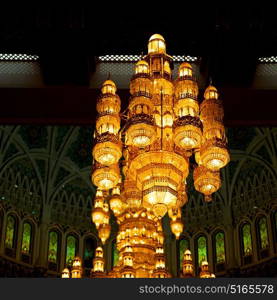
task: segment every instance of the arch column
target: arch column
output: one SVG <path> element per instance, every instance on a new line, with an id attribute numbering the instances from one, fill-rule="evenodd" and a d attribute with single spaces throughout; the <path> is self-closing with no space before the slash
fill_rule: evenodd
<path id="1" fill-rule="evenodd" d="M 270 257 L 274 256 L 274 231 L 272 227 L 273 224 L 274 226 L 274 219 L 272 223 L 271 216 L 272 215 L 267 215 L 266 217 L 268 233 L 269 250 L 269 255 Z"/>
<path id="2" fill-rule="evenodd" d="M 21 261 L 21 247 L 23 236 L 23 224 L 22 220 L 18 220 L 17 236 L 16 251 L 16 259 L 17 261 Z"/>
<path id="3" fill-rule="evenodd" d="M 104 244 L 103 248 L 104 252 L 104 256 L 105 264 L 104 268 L 108 273 L 112 268 L 112 239 L 110 239 Z"/>
<path id="4" fill-rule="evenodd" d="M 207 259 L 209 264 L 209 268 L 212 273 L 214 273 L 214 264 L 213 249 L 214 251 L 213 246 L 212 235 L 209 233 L 207 236 L 207 254 L 208 252 Z"/>
<path id="5" fill-rule="evenodd" d="M 196 276 L 197 272 L 196 267 L 197 264 L 196 259 L 197 256 L 196 256 L 195 237 L 189 237 L 189 250 L 190 250 L 192 255 L 193 271 L 193 276 Z"/>
<path id="6" fill-rule="evenodd" d="M 179 268 L 177 255 L 179 255 L 179 253 L 177 253 L 177 241 L 174 237 L 174 239 L 171 243 L 171 254 L 172 252 L 171 258 L 171 262 L 172 266 L 171 268 L 173 277 L 177 277 L 179 272 Z"/>
<path id="7" fill-rule="evenodd" d="M 59 238 L 61 238 L 60 247 L 60 262 L 59 271 L 62 272 L 62 271 L 66 266 L 65 262 L 66 248 L 66 235 L 63 233 L 61 233 L 61 237 Z"/>
<path id="8" fill-rule="evenodd" d="M 229 269 L 233 269 L 238 267 L 238 261 L 240 257 L 238 257 L 239 250 L 239 246 L 240 245 L 236 244 L 236 238 L 235 240 L 236 233 L 234 229 L 233 220 L 231 212 L 231 207 L 227 206 L 224 211 L 225 223 L 226 232 L 225 241 L 226 245 L 225 243 L 226 262 L 227 270 Z"/>
<path id="9" fill-rule="evenodd" d="M 259 251 L 258 246 L 258 237 L 256 227 L 256 222 L 251 222 L 251 230 L 252 240 L 253 256 L 253 262 L 251 263 L 257 264 L 259 260 L 259 256 L 258 251 Z"/>
<path id="10" fill-rule="evenodd" d="M 1 234 L 0 239 L 1 237 L 0 242 L 0 255 L 3 254 L 4 254 L 5 248 L 5 234 L 6 228 L 7 218 L 7 214 L 3 212 L 3 215 L 2 226 L 0 234 Z"/>

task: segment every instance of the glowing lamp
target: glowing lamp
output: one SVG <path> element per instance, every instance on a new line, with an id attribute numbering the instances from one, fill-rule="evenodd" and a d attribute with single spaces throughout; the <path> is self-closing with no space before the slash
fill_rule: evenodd
<path id="1" fill-rule="evenodd" d="M 197 148 L 200 146 L 202 137 L 202 133 L 201 129 L 202 125 L 200 119 L 197 117 L 187 116 L 176 119 L 174 122 L 173 129 L 174 127 L 174 141 L 176 145 L 184 149 L 192 149 Z"/>
<path id="2" fill-rule="evenodd" d="M 166 51 L 166 46 L 164 38 L 159 34 L 155 34 L 151 36 L 148 43 L 148 54 L 159 53 L 165 53 Z"/>
<path id="3" fill-rule="evenodd" d="M 96 143 L 93 149 L 93 150 L 92 154 L 96 161 L 103 165 L 108 166 L 109 166 L 118 162 L 122 155 L 122 153 L 121 148 L 122 148 L 121 144 L 117 138 L 115 137 L 117 136 L 110 135 L 106 135 L 106 138 L 102 138 L 102 136 L 101 136 L 96 139 Z"/>
<path id="4" fill-rule="evenodd" d="M 66 269 L 63 269 L 61 278 L 62 277 L 63 278 L 70 278 L 70 272 L 68 268 L 64 268 Z"/>
<path id="5" fill-rule="evenodd" d="M 91 214 L 93 223 L 95 224 L 97 229 L 98 229 L 101 224 L 103 224 L 105 216 L 106 213 L 104 212 L 103 208 L 99 207 L 95 207 L 95 209 L 94 207 Z"/>
<path id="6" fill-rule="evenodd" d="M 135 66 L 135 74 L 149 74 L 149 65 L 146 61 L 142 60 L 141 60 L 137 62 Z"/>
<path id="7" fill-rule="evenodd" d="M 200 151 L 201 161 L 204 166 L 213 171 L 218 171 L 219 169 L 224 167 L 228 163 L 230 159 L 229 152 L 227 149 L 226 144 L 225 142 L 219 139 L 213 138 L 215 139 L 208 140 L 204 143 L 200 149 Z"/>
<path id="8" fill-rule="evenodd" d="M 175 220 L 171 220 L 170 223 L 171 230 L 174 234 L 177 240 L 180 236 L 183 231 L 184 227 L 183 222 L 182 223 L 181 219 L 177 219 Z"/>
<path id="9" fill-rule="evenodd" d="M 102 90 L 102 94 L 111 94 L 115 95 L 116 91 L 116 87 L 115 83 L 111 80 L 107 80 L 103 83 L 102 87 L 101 92 Z"/>
<path id="10" fill-rule="evenodd" d="M 103 244 L 105 244 L 106 240 L 109 238 L 111 230 L 111 228 L 110 224 L 101 224 L 98 230 L 98 234 Z"/>
<path id="11" fill-rule="evenodd" d="M 98 165 L 92 174 L 92 180 L 93 184 L 97 186 L 99 189 L 104 190 L 108 190 L 116 186 L 120 178 L 119 169 L 118 165 L 112 165 L 108 167 L 102 165 Z"/>
<path id="12" fill-rule="evenodd" d="M 110 207 L 114 214 L 117 215 L 121 213 L 123 208 L 123 203 L 121 199 L 121 196 L 117 194 L 116 194 L 112 195 L 112 196 L 109 201 Z"/>
<path id="13" fill-rule="evenodd" d="M 72 272 L 71 270 L 72 276 L 72 278 L 81 278 L 82 274 L 82 262 L 80 258 L 81 257 L 76 257 L 73 259 L 72 268 Z"/>
<path id="14" fill-rule="evenodd" d="M 154 140 L 156 135 L 156 131 L 154 126 L 153 125 L 142 122 L 138 124 L 134 124 L 129 127 L 126 134 L 127 139 L 126 142 L 127 145 L 132 145 L 139 148 L 144 148 L 149 145 L 153 143 Z"/>
<path id="15" fill-rule="evenodd" d="M 193 174 L 194 182 L 195 189 L 205 195 L 210 195 L 215 192 L 220 188 L 221 184 L 220 175 L 219 171 L 212 171 L 204 166 L 201 165 L 196 167 Z"/>
<path id="16" fill-rule="evenodd" d="M 178 74 L 180 76 L 178 77 L 182 77 L 187 76 L 192 77 L 192 66 L 188 63 L 182 63 L 179 68 Z"/>

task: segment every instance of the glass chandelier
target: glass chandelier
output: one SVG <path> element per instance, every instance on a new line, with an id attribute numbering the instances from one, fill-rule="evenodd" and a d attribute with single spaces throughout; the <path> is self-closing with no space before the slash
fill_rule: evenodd
<path id="1" fill-rule="evenodd" d="M 172 79 L 172 57 L 166 53 L 166 42 L 160 34 L 153 34 L 148 43 L 148 54 L 136 63 L 134 73 L 130 83 L 130 97 L 127 113 L 120 113 L 120 100 L 116 92 L 116 84 L 108 79 L 103 84 L 100 96 L 97 101 L 97 115 L 94 143 L 92 153 L 94 160 L 92 175 L 92 183 L 98 187 L 92 212 L 92 220 L 95 224 L 103 245 L 109 237 L 111 231 L 110 220 L 111 213 L 115 215 L 119 228 L 117 239 L 117 248 L 119 252 L 119 262 L 106 277 L 171 277 L 165 267 L 164 246 L 164 236 L 162 226 L 162 218 L 168 213 L 171 229 L 178 240 L 184 228 L 181 212 L 182 206 L 187 202 L 186 183 L 190 163 L 197 163 L 193 173 L 195 189 L 204 194 L 205 201 L 212 201 L 211 195 L 221 187 L 220 171 L 229 161 L 229 155 L 223 122 L 223 107 L 216 88 L 212 85 L 206 89 L 202 103 L 198 101 L 198 87 L 191 65 L 185 62 L 180 65 L 177 79 Z M 104 259 L 98 248 L 93 277 L 103 277 L 98 263 Z M 190 252 L 184 258 L 184 276 L 192 270 Z M 208 274 L 204 263 L 202 275 Z"/>

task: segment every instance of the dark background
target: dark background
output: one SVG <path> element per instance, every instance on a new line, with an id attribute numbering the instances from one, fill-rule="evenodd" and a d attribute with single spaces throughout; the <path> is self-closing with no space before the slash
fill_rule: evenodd
<path id="1" fill-rule="evenodd" d="M 1 108 L 0 113 L 0 123 L 5 124 L 25 123 L 62 124 L 90 124 L 94 122 L 95 114 L 95 98 L 98 92 L 89 87 L 89 79 L 95 71 L 96 56 L 107 54 L 139 54 L 146 51 L 147 40 L 154 33 L 161 33 L 166 39 L 168 53 L 176 55 L 188 55 L 201 57 L 200 70 L 208 85 L 210 78 L 220 90 L 225 108 L 225 121 L 227 126 L 261 125 L 276 126 L 277 90 L 253 89 L 251 86 L 259 57 L 277 55 L 277 21 L 275 9 L 253 4 L 246 9 L 233 4 L 228 7 L 212 3 L 204 5 L 200 2 L 192 3 L 181 2 L 153 3 L 156 7 L 151 9 L 145 4 L 138 2 L 122 4 L 113 2 L 100 5 L 91 1 L 85 4 L 81 2 L 61 4 L 57 3 L 45 2 L 13 4 L 1 8 L 0 29 L 0 53 L 25 53 L 39 55 L 45 87 L 41 89 L 25 88 L 10 88 L 0 89 Z M 119 90 L 123 103 L 128 97 L 128 90 Z"/>

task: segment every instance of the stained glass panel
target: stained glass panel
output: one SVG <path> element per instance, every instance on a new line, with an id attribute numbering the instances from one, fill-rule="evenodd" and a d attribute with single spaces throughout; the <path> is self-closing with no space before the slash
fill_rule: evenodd
<path id="1" fill-rule="evenodd" d="M 116 242 L 114 241 L 112 245 L 113 247 L 113 266 L 116 266 L 118 262 L 119 258 L 119 252 L 116 246 Z"/>
<path id="2" fill-rule="evenodd" d="M 197 241 L 198 251 L 198 262 L 199 266 L 201 265 L 202 261 L 207 261 L 207 242 L 205 237 L 204 236 L 200 236 L 202 237 L 199 237 Z"/>
<path id="3" fill-rule="evenodd" d="M 49 234 L 48 254 L 48 261 L 50 262 L 57 263 L 58 249 L 58 233 L 54 231 L 51 231 Z"/>
<path id="4" fill-rule="evenodd" d="M 182 239 L 181 241 L 180 239 L 179 246 L 179 266 L 181 271 L 182 269 L 182 265 L 184 253 L 186 250 L 190 248 L 189 245 L 189 240 L 187 239 Z"/>
<path id="5" fill-rule="evenodd" d="M 216 255 L 216 263 L 225 263 L 225 246 L 224 233 L 222 232 L 218 232 L 215 237 L 215 241 Z"/>
<path id="6" fill-rule="evenodd" d="M 251 255 L 252 255 L 252 244 L 251 229 L 250 224 L 245 224 L 242 228 L 243 247 L 243 252 L 244 256 Z"/>
<path id="7" fill-rule="evenodd" d="M 22 253 L 27 254 L 31 253 L 30 252 L 31 247 L 31 240 L 32 228 L 30 224 L 28 223 L 24 223 L 23 228 L 22 246 L 21 249 Z"/>
<path id="8" fill-rule="evenodd" d="M 15 240 L 15 227 L 16 223 L 15 222 L 15 218 L 12 216 L 8 216 L 6 229 L 5 246 L 9 248 L 14 248 Z"/>
<path id="9" fill-rule="evenodd" d="M 66 251 L 66 264 L 69 265 L 71 264 L 73 260 L 76 255 L 77 241 L 75 237 L 71 235 L 70 234 L 67 238 Z"/>
<path id="10" fill-rule="evenodd" d="M 266 218 L 264 217 L 260 219 L 258 224 L 259 230 L 259 234 L 261 250 L 262 249 L 268 248 L 269 244 L 268 243 L 268 234 L 267 229 Z"/>

